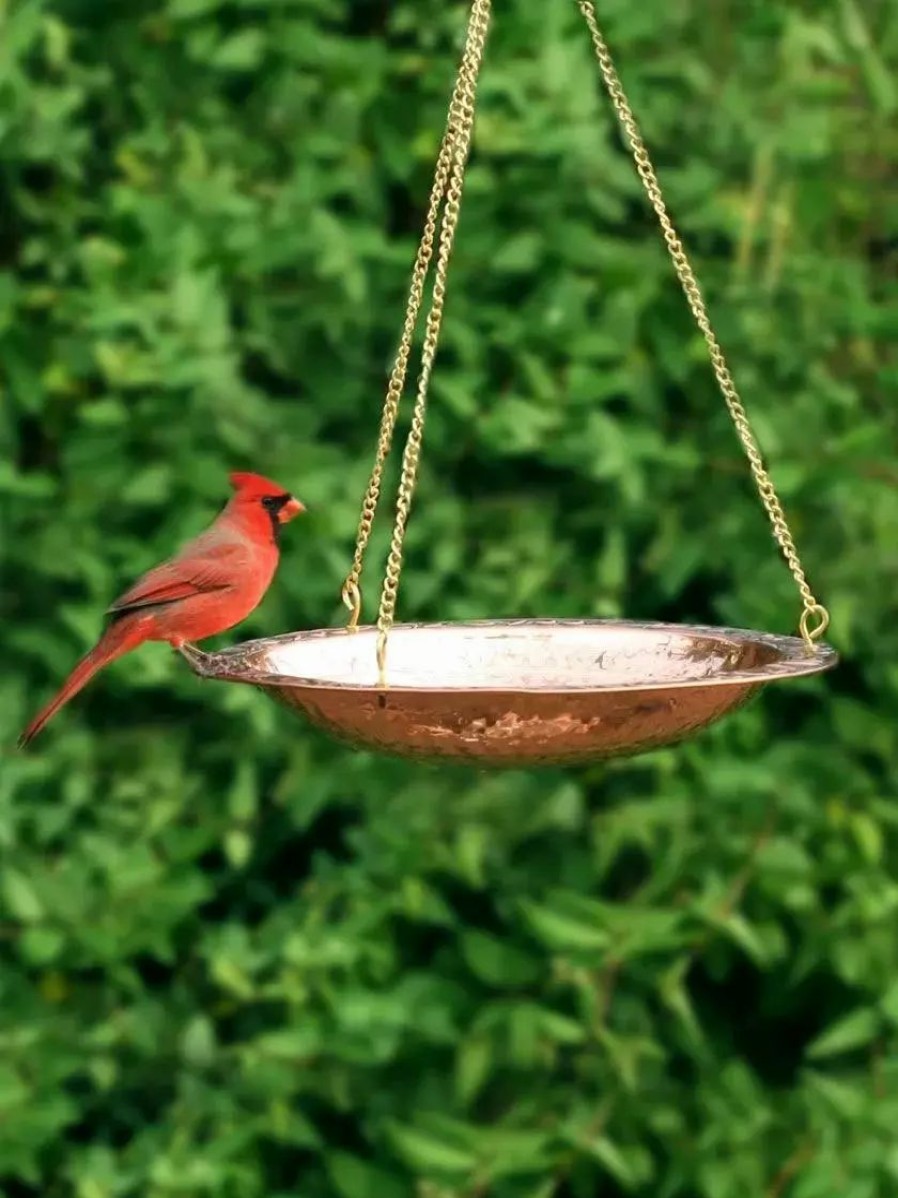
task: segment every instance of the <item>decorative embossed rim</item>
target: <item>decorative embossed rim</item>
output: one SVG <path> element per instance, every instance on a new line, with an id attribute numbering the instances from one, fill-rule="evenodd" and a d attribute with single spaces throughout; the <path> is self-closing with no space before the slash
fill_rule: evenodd
<path id="1" fill-rule="evenodd" d="M 388 684 L 388 692 L 407 694 L 515 693 L 564 694 L 607 694 L 636 691 L 661 691 L 709 687 L 759 685 L 772 681 L 813 675 L 835 667 L 839 655 L 828 645 L 819 643 L 810 651 L 801 638 L 726 627 L 618 620 L 558 619 L 533 618 L 396 624 L 390 636 L 422 630 L 471 630 L 581 628 L 598 631 L 620 629 L 630 632 L 663 633 L 699 640 L 708 638 L 763 645 L 777 653 L 777 660 L 753 669 L 728 671 L 701 678 L 626 682 L 607 686 L 507 684 L 493 686 Z M 208 655 L 204 661 L 191 666 L 200 677 L 267 687 L 336 691 L 359 694 L 385 693 L 377 684 L 342 682 L 319 678 L 272 673 L 257 669 L 252 663 L 271 646 L 292 641 L 308 641 L 342 637 L 375 637 L 377 627 L 365 624 L 352 633 L 341 627 L 290 633 L 249 641 Z"/>

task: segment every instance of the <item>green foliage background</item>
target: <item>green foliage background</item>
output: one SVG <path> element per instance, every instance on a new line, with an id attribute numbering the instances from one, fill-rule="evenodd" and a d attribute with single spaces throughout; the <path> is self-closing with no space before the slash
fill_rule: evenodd
<path id="1" fill-rule="evenodd" d="M 0 417 L 3 591 L 0 636 L 0 1193 L 6 1198 L 594 1198 L 863 1198 L 896 1194 L 898 1105 L 898 359 L 898 9 L 887 0 L 601 0 L 600 14 L 689 246 L 845 664 L 827 680 L 778 690 L 686 747 L 592 770 L 487 776 L 353 755 L 316 736 L 251 690 L 200 685 L 165 647 L 149 647 L 104 673 L 25 756 L 11 749 L 20 726 L 97 634 L 109 598 L 209 520 L 225 498 L 228 469 L 258 468 L 297 490 L 311 513 L 289 529 L 277 585 L 240 637 L 322 625 L 342 618 L 338 605 L 464 17 L 464 6 L 380 0 L 1 0 L 0 5 Z M 511 0 L 497 6 L 400 605 L 405 618 L 526 615 L 658 617 L 791 630 L 799 610 L 697 337 L 614 126 L 573 0 Z M 374 542 L 366 600 L 373 611 L 385 539 Z"/>

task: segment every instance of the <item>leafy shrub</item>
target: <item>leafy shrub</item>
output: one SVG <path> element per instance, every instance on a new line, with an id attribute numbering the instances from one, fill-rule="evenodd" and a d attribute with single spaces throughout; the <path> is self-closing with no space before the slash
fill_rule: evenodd
<path id="1" fill-rule="evenodd" d="M 310 515 L 289 530 L 277 585 L 240 636 L 334 622 L 465 12 L 463 6 L 244 0 L 24 0 L 0 6 L 0 322 L 3 551 L 0 816 L 0 1191 L 9 1198 L 219 1195 L 223 1198 L 587 1198 L 625 1194 L 670 1198 L 857 1198 L 894 1193 L 898 1171 L 898 795 L 896 289 L 897 17 L 886 2 L 602 3 L 600 12 L 703 283 L 845 664 L 830 678 L 777 691 L 685 747 L 588 771 L 490 775 L 409 766 L 334 747 L 246 689 L 199 685 L 165 647 L 151 646 L 107 671 L 25 756 L 11 750 L 17 729 L 99 631 L 99 614 L 122 586 L 204 525 L 224 498 L 226 470 L 256 467 L 296 488 Z M 789 631 L 798 608 L 689 317 L 604 99 L 575 4 L 497 5 L 400 604 L 406 618 L 543 614 L 704 620 Z M 366 605 L 374 610 L 384 528 L 373 542 Z"/>

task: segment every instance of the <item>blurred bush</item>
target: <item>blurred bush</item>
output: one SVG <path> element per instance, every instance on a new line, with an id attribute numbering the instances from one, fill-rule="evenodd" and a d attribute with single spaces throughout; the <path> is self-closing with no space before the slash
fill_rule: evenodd
<path id="1" fill-rule="evenodd" d="M 0 5 L 0 286 L 2 589 L 0 716 L 0 1190 L 5 1198 L 288 1198 L 613 1198 L 873 1198 L 898 1186 L 898 634 L 895 617 L 898 576 L 898 207 L 898 14 L 888 0 L 601 3 L 601 16 L 702 280 L 845 665 L 826 681 L 783 688 L 684 748 L 584 772 L 482 776 L 350 754 L 304 729 L 253 691 L 200 685 L 162 645 L 110 668 L 24 756 L 11 750 L 18 729 L 94 637 L 113 594 L 206 522 L 225 499 L 228 469 L 258 468 L 296 489 L 311 513 L 289 531 L 279 580 L 241 637 L 334 622 L 465 14 L 463 5 L 300 0 L 8 0 Z M 400 605 L 405 618 L 529 615 L 658 617 L 791 630 L 799 609 L 674 277 L 605 102 L 575 4 L 511 2 L 495 19 Z M 374 610 L 384 528 L 373 544 L 366 607 Z"/>

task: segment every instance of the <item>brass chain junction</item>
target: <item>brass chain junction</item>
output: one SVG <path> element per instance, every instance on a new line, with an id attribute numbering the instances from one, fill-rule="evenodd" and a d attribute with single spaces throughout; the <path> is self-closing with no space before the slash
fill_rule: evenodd
<path id="1" fill-rule="evenodd" d="M 429 268 L 433 257 L 441 204 L 442 211 L 430 309 L 426 318 L 416 399 L 404 452 L 394 524 L 378 616 L 377 659 L 380 685 L 385 686 L 386 643 L 395 617 L 403 546 L 421 455 L 428 388 L 436 356 L 446 294 L 448 267 L 459 217 L 465 170 L 472 138 L 477 84 L 491 16 L 491 0 L 473 0 L 460 67 L 450 102 L 447 124 L 437 161 L 424 230 L 413 269 L 405 320 L 384 406 L 375 460 L 363 504 L 352 568 L 343 586 L 342 599 L 350 611 L 349 628 L 356 629 L 361 608 L 360 577 L 380 494 L 385 463 L 389 455 Z M 686 299 L 708 348 L 713 371 L 749 463 L 754 481 L 778 542 L 801 595 L 803 606 L 799 629 L 809 649 L 826 631 L 830 616 L 811 591 L 780 502 L 717 337 L 714 333 L 696 276 L 664 202 L 659 182 L 598 22 L 592 0 L 576 0 L 590 33 L 602 77 L 649 201 L 656 214 L 669 253 Z"/>
<path id="2" fill-rule="evenodd" d="M 446 128 L 438 155 L 423 233 L 412 272 L 412 280 L 399 347 L 389 381 L 381 422 L 375 459 L 363 503 L 352 567 L 343 587 L 342 600 L 350 612 L 349 629 L 357 628 L 361 607 L 360 577 L 381 491 L 384 467 L 389 454 L 406 379 L 414 335 L 423 301 L 427 276 L 432 258 L 441 204 L 445 198 L 458 138 L 459 117 L 470 109 L 473 118 L 473 97 L 462 107 L 472 74 L 469 51 L 474 14 L 472 13 L 462 66 L 456 79 L 451 98 Z"/>
<path id="3" fill-rule="evenodd" d="M 667 248 L 690 308 L 707 345 L 714 373 L 748 460 L 760 496 L 771 523 L 774 535 L 781 548 L 802 598 L 803 609 L 800 621 L 800 633 L 809 647 L 823 635 L 829 623 L 829 615 L 811 591 L 774 485 L 764 465 L 760 450 L 720 345 L 712 328 L 699 285 L 684 248 L 666 208 L 658 179 L 604 38 L 599 30 L 593 0 L 577 0 L 589 30 L 604 83 L 629 146 L 641 181 L 658 219 Z"/>
<path id="4" fill-rule="evenodd" d="M 343 587 L 343 599 L 350 612 L 349 628 L 356 628 L 361 604 L 360 579 L 362 564 L 379 497 L 384 466 L 391 444 L 415 329 L 422 302 L 427 269 L 432 260 L 440 201 L 443 205 L 430 308 L 426 318 L 419 377 L 410 430 L 404 451 L 394 525 L 378 615 L 377 659 L 380 685 L 386 685 L 385 670 L 387 636 L 394 620 L 402 562 L 402 548 L 416 482 L 423 437 L 428 388 L 436 356 L 446 294 L 449 261 L 459 218 L 466 166 L 473 131 L 477 83 L 491 16 L 491 0 L 473 0 L 459 71 L 451 98 L 446 130 L 437 163 L 427 218 L 415 265 L 400 345 L 388 387 L 375 462 L 364 500 L 353 567 Z"/>

